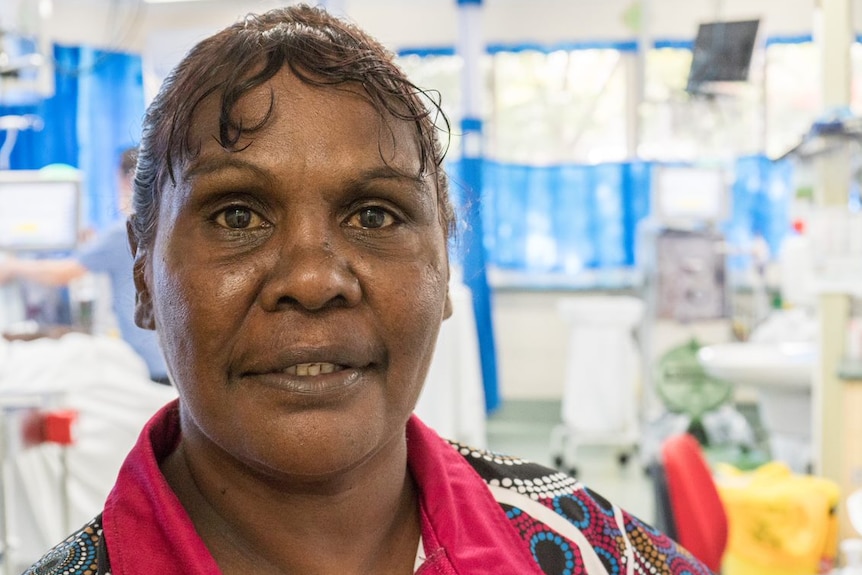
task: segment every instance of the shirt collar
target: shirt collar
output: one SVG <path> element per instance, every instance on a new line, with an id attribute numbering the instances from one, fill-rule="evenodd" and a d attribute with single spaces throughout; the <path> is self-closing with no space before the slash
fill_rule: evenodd
<path id="1" fill-rule="evenodd" d="M 481 477 L 457 450 L 420 421 L 414 415 L 407 424 L 408 465 L 420 492 L 420 504 L 423 514 L 423 536 L 426 554 L 430 558 L 444 554 L 455 572 L 473 575 L 496 575 L 514 573 L 521 575 L 543 574 Z"/>
<path id="2" fill-rule="evenodd" d="M 422 531 L 426 559 L 419 573 L 451 574 L 466 573 L 473 575 L 499 573 L 502 565 L 507 566 L 507 572 L 522 574 L 541 573 L 484 482 L 459 453 L 413 415 L 407 425 L 408 464 L 419 490 Z M 159 463 L 175 449 L 180 437 L 178 399 L 165 406 L 147 423 L 120 470 L 117 481 L 106 502 L 103 514 L 103 531 L 108 547 L 113 575 L 146 575 L 159 572 L 189 575 L 212 575 L 220 573 L 218 566 L 197 532 L 187 513 L 161 473 Z"/>
<path id="3" fill-rule="evenodd" d="M 178 400 L 174 400 L 157 412 L 145 426 L 121 468 L 115 485 L 107 499 L 103 513 L 103 535 L 107 543 L 113 575 L 144 575 L 154 573 L 183 573 L 187 575 L 212 575 L 220 573 L 218 566 L 194 528 L 193 523 L 161 472 L 158 464 L 175 449 L 180 437 Z"/>

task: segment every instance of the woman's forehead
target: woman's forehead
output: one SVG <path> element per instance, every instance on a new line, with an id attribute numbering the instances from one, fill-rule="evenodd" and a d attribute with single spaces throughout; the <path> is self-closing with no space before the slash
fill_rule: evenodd
<path id="1" fill-rule="evenodd" d="M 382 106 L 375 105 L 367 92 L 359 84 L 316 85 L 299 78 L 284 67 L 275 77 L 244 94 L 230 106 L 225 107 L 222 93 L 215 93 L 204 99 L 193 114 L 189 131 L 189 149 L 199 151 L 194 156 L 211 152 L 241 152 L 259 140 L 278 147 L 285 153 L 325 152 L 347 147 L 365 151 L 376 158 L 392 162 L 403 170 L 417 175 L 422 174 L 420 136 L 416 122 L 399 118 Z M 225 146 L 222 139 L 225 134 L 229 137 L 238 137 L 234 145 Z"/>

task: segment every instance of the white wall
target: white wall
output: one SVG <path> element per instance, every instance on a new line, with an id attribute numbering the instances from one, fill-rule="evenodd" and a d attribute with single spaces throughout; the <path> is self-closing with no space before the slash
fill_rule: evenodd
<path id="1" fill-rule="evenodd" d="M 501 396 L 507 399 L 560 399 L 563 395 L 569 333 L 567 325 L 556 309 L 560 298 L 578 296 L 571 292 L 539 291 L 507 291 L 496 291 L 492 301 Z M 704 321 L 685 325 L 672 321 L 660 320 L 653 325 L 649 365 L 653 364 L 663 353 L 694 338 L 703 345 L 730 341 L 732 337 L 729 320 Z"/>

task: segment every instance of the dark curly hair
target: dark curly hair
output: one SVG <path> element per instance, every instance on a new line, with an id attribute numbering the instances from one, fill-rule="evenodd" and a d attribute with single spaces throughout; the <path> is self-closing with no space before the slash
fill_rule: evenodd
<path id="1" fill-rule="evenodd" d="M 212 96 L 220 98 L 219 132 L 216 137 L 220 145 L 227 150 L 239 151 L 239 139 L 265 127 L 273 110 L 254 125 L 245 125 L 232 114 L 237 103 L 245 94 L 267 82 L 286 67 L 303 82 L 316 86 L 335 87 L 347 84 L 357 86 L 379 113 L 414 123 L 423 172 L 434 171 L 441 224 L 448 236 L 454 229 L 454 213 L 448 193 L 448 181 L 442 166 L 445 151 L 438 136 L 438 118 L 448 136 L 449 124 L 440 107 L 439 98 L 413 84 L 395 64 L 393 54 L 362 30 L 329 14 L 325 10 L 304 5 L 294 5 L 247 17 L 197 44 L 168 76 L 145 115 L 135 174 L 132 227 L 140 244 L 152 241 L 162 191 L 167 182 L 176 185 L 176 171 L 198 153 L 190 140 L 189 134 L 194 114 L 203 101 Z"/>

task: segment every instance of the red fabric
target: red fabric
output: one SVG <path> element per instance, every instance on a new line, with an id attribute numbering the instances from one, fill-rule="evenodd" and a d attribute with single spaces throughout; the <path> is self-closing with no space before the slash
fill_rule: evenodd
<path id="1" fill-rule="evenodd" d="M 474 469 L 450 446 L 414 416 L 407 425 L 408 464 L 419 489 L 423 541 L 427 560 L 418 573 L 425 575 L 495 575 L 508 574 L 529 575 L 542 573 L 509 523 L 504 513 Z M 182 573 L 186 575 L 217 575 L 220 571 L 184 509 L 159 470 L 159 462 L 174 450 L 180 437 L 178 402 L 174 401 L 163 408 L 148 422 L 121 469 L 115 486 L 107 500 L 103 515 L 104 535 L 111 559 L 112 575 L 150 575 L 154 573 Z"/>
<path id="2" fill-rule="evenodd" d="M 178 402 L 175 400 L 164 407 L 148 422 L 121 468 L 115 485 L 108 497 L 103 513 L 103 533 L 110 555 L 112 575 L 150 575 L 156 573 L 182 573 L 186 575 L 218 575 L 221 571 L 196 531 L 189 517 L 159 469 L 159 462 L 174 450 L 180 437 Z"/>
<path id="3" fill-rule="evenodd" d="M 414 416 L 408 423 L 407 430 L 409 466 L 420 491 L 421 506 L 429 521 L 423 527 L 423 537 L 428 557 L 444 551 L 456 573 L 467 575 L 501 575 L 505 574 L 542 575 L 543 571 L 538 566 L 480 476 L 464 459 L 460 454 Z M 433 573 L 449 573 L 446 571 L 429 571 Z"/>
<path id="4" fill-rule="evenodd" d="M 662 447 L 662 458 L 668 486 L 669 497 L 679 543 L 714 572 L 720 571 L 722 557 L 727 543 L 728 529 L 727 517 L 709 468 L 702 454 L 701 447 L 695 438 L 687 434 L 681 434 L 667 439 Z"/>

